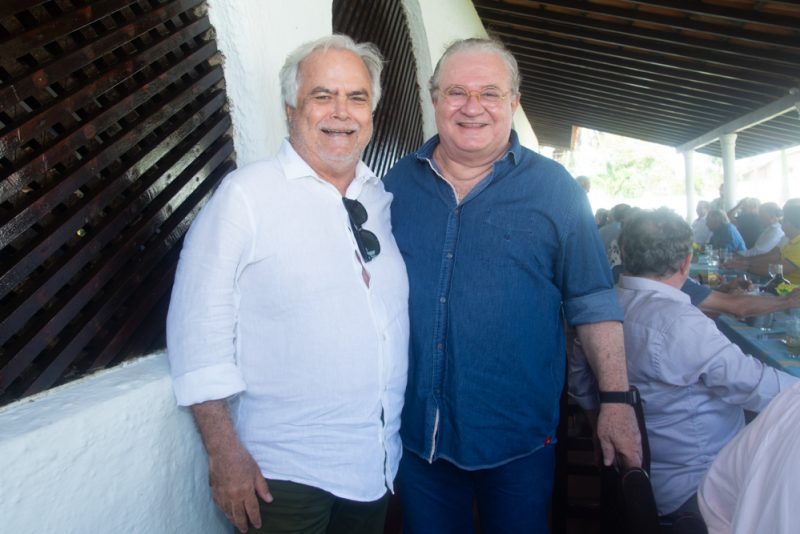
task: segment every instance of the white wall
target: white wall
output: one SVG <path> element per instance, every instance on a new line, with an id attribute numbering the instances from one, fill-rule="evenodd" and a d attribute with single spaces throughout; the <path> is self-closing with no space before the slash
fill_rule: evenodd
<path id="1" fill-rule="evenodd" d="M 300 44 L 332 33 L 331 0 L 208 0 L 210 20 L 215 29 L 218 46 L 225 59 L 223 66 L 233 125 L 233 138 L 239 166 L 274 154 L 287 133 L 278 77 L 278 73 L 288 53 Z"/>
<path id="2" fill-rule="evenodd" d="M 138 359 L 26 399 L 0 409 L 0 532 L 36 531 L 65 533 L 110 532 L 117 534 L 170 533 L 230 533 L 230 528 L 211 500 L 207 479 L 206 457 L 189 412 L 175 406 L 165 355 L 161 353 Z"/>

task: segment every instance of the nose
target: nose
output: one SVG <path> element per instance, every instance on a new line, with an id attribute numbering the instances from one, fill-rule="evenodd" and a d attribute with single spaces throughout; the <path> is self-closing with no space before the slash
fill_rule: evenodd
<path id="1" fill-rule="evenodd" d="M 462 105 L 461 111 L 468 114 L 478 114 L 482 113 L 485 109 L 480 100 L 480 93 L 476 91 L 472 91 L 467 94 L 467 99 L 463 106 Z"/>
<path id="2" fill-rule="evenodd" d="M 348 100 L 346 95 L 337 95 L 334 101 L 333 117 L 343 119 L 349 118 L 349 105 Z"/>

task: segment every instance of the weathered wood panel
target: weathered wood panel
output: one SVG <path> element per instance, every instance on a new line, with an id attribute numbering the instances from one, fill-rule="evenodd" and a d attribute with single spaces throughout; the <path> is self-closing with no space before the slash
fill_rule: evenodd
<path id="1" fill-rule="evenodd" d="M 418 148 L 423 141 L 422 118 L 419 101 L 419 91 L 416 76 L 416 65 L 406 19 L 401 2 L 390 0 L 333 0 L 333 32 L 348 34 L 358 42 L 368 41 L 377 45 L 386 59 L 386 64 L 382 77 L 383 95 L 374 116 L 374 133 L 370 144 L 366 147 L 363 159 L 379 177 L 383 176 L 397 160 Z"/>
<path id="2" fill-rule="evenodd" d="M 0 6 L 0 279 L 0 404 L 37 392 L 85 373 L 163 345 L 164 319 L 181 240 L 189 224 L 220 179 L 234 167 L 222 70 L 202 0 L 52 0 L 43 2 L 4 1 Z"/>

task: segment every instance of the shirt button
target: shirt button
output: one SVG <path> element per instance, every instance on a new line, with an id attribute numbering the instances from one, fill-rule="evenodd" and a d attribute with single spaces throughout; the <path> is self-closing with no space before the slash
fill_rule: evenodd
<path id="1" fill-rule="evenodd" d="M 453 257 L 453 253 L 452 252 L 448 252 L 447 254 L 447 258 L 450 259 L 454 258 Z"/>
<path id="2" fill-rule="evenodd" d="M 443 343 L 437 343 L 437 346 L 436 346 L 438 350 L 442 350 L 443 348 Z"/>
<path id="3" fill-rule="evenodd" d="M 440 303 L 444 303 L 446 302 L 446 298 L 444 297 L 440 297 L 439 301 Z"/>

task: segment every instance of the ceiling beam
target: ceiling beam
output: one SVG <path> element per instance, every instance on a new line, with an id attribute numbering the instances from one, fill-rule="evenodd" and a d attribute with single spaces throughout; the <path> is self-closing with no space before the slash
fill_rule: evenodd
<path id="1" fill-rule="evenodd" d="M 791 111 L 800 112 L 800 90 L 794 88 L 788 95 L 761 108 L 753 111 L 718 127 L 692 140 L 677 147 L 678 152 L 694 150 L 715 141 L 721 136 L 725 134 L 737 133 Z"/>
<path id="2" fill-rule="evenodd" d="M 774 50 L 767 56 L 754 56 L 753 48 L 718 40 L 704 40 L 676 32 L 671 33 L 634 26 L 630 24 L 614 24 L 593 18 L 568 15 L 550 10 L 526 8 L 514 5 L 493 3 L 485 7 L 477 6 L 477 12 L 484 23 L 489 25 L 522 26 L 536 21 L 536 25 L 528 24 L 527 30 L 552 32 L 573 38 L 588 39 L 613 45 L 629 47 L 635 50 L 643 50 L 667 55 L 690 56 L 702 53 L 704 62 L 737 67 L 746 67 L 751 70 L 769 72 L 768 65 L 779 65 L 791 72 L 799 72 L 798 54 L 791 54 L 784 48 Z M 580 32 L 576 32 L 576 28 L 580 28 Z"/>
<path id="3" fill-rule="evenodd" d="M 741 27 L 746 21 L 732 21 L 729 17 L 715 16 L 709 13 L 704 15 L 705 20 L 697 20 L 697 15 L 674 7 L 674 3 L 669 7 L 677 16 L 665 16 L 663 13 L 643 10 L 634 5 L 630 8 L 621 8 L 604 4 L 573 0 L 542 0 L 537 4 L 577 11 L 584 15 L 589 14 L 616 18 L 629 23 L 643 22 L 654 25 L 662 26 L 672 32 L 683 30 L 715 36 L 726 40 L 730 39 L 781 47 L 800 49 L 800 34 L 796 33 L 799 22 L 786 17 L 772 17 L 773 24 L 769 25 L 769 29 L 777 28 L 774 23 L 780 22 L 784 35 L 760 31 L 743 32 Z M 496 5 L 484 1 L 474 1 L 475 6 L 498 9 Z M 705 21 L 716 17 L 725 24 Z"/>

